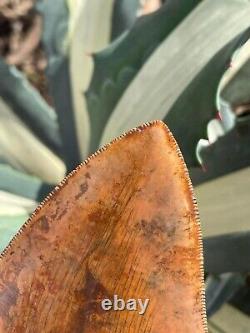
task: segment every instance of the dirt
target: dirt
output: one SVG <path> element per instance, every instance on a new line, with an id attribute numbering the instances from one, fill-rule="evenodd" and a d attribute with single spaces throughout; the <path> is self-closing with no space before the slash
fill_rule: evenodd
<path id="1" fill-rule="evenodd" d="M 45 74 L 46 62 L 46 58 L 41 45 L 42 24 L 42 20 L 34 9 L 35 0 L 0 0 L 0 56 L 2 56 L 9 65 L 14 65 L 24 73 L 25 73 L 28 79 L 38 90 L 48 102 L 50 99 L 48 93 L 47 84 Z"/>

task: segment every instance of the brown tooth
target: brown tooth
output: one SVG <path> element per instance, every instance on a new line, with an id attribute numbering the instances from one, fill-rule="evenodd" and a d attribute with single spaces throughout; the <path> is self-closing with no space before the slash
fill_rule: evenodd
<path id="1" fill-rule="evenodd" d="M 161 121 L 154 121 L 131 131 L 114 141 L 95 154 L 69 175 L 55 191 L 44 201 L 2 254 L 0 261 L 0 333 L 170 333 L 207 333 L 204 296 L 202 248 L 199 221 L 191 185 L 184 162 L 175 141 L 166 126 Z M 101 301 L 106 298 L 112 298 L 116 295 L 125 300 L 131 299 L 151 299 L 144 315 L 126 310 L 120 312 L 102 310 Z"/>

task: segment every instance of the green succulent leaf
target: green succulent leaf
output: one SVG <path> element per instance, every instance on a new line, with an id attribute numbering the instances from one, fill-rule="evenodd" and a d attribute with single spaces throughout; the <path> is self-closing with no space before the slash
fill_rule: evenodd
<path id="1" fill-rule="evenodd" d="M 206 280 L 206 306 L 208 318 L 214 314 L 222 307 L 224 303 L 228 303 L 232 298 L 245 284 L 245 280 L 241 273 L 224 273 L 219 276 L 211 275 Z M 219 241 L 216 246 L 218 250 L 219 245 Z M 213 270 L 208 272 L 214 274 Z M 217 257 L 215 257 L 216 262 Z"/>
<path id="2" fill-rule="evenodd" d="M 131 29 L 123 34 L 107 48 L 93 56 L 94 62 L 94 73 L 88 90 L 86 94 L 91 125 L 91 136 L 90 151 L 93 152 L 98 146 L 103 129 L 119 99 L 144 63 L 165 37 L 173 31 L 174 29 L 200 1 L 198 0 L 172 0 L 166 2 L 157 12 L 140 18 Z M 93 98 L 99 100 L 98 103 L 92 104 Z M 94 110 L 93 106 L 100 107 Z M 106 90 L 108 95 L 106 96 Z"/>
<path id="3" fill-rule="evenodd" d="M 249 82 L 250 72 L 250 38 L 244 45 L 235 52 L 232 58 L 231 65 L 226 72 L 223 77 L 220 84 L 219 88 L 219 96 L 229 103 L 233 106 L 249 103 L 250 101 L 250 86 Z"/>
<path id="4" fill-rule="evenodd" d="M 249 31 L 246 31 L 235 38 L 220 50 L 191 82 L 179 97 L 169 111 L 164 120 L 170 128 L 179 144 L 184 156 L 186 163 L 190 166 L 197 166 L 198 164 L 195 153 L 195 149 L 199 139 L 205 136 L 207 123 L 217 114 L 216 103 L 216 94 L 218 85 L 223 74 L 230 64 L 231 55 L 250 35 Z"/>
<path id="5" fill-rule="evenodd" d="M 140 1 L 138 0 L 117 0 L 115 1 L 113 17 L 112 32 L 112 40 L 118 37 L 126 30 L 131 28 L 134 23 L 136 19 L 136 15 L 138 10 Z"/>
<path id="6" fill-rule="evenodd" d="M 95 0 L 85 1 L 75 1 L 73 8 L 71 3 L 71 14 L 69 40 L 70 68 L 71 83 L 74 108 L 76 129 L 80 153 L 82 159 L 86 158 L 89 151 L 90 129 L 90 125 L 86 99 L 84 93 L 87 89 L 93 72 L 93 60 L 89 53 L 97 52 L 107 46 L 110 41 L 112 26 L 112 16 L 114 4 L 114 0 Z"/>
<path id="7" fill-rule="evenodd" d="M 16 170 L 5 164 L 0 164 L 0 190 L 8 192 L 12 194 L 31 199 L 38 202 L 42 201 L 47 194 L 54 188 L 54 186 L 46 183 L 42 182 L 39 178 L 25 174 Z"/>
<path id="8" fill-rule="evenodd" d="M 224 88 L 221 92 L 221 97 L 226 101 L 232 105 L 232 107 L 233 107 L 246 104 L 250 102 L 250 85 L 249 81 L 250 75 L 250 56 L 249 58 L 235 75 L 230 81 Z"/>
<path id="9" fill-rule="evenodd" d="M 61 148 L 61 140 L 59 132 L 57 116 L 53 109 L 49 106 L 36 89 L 30 84 L 25 76 L 15 67 L 7 65 L 3 59 L 0 59 L 0 75 L 2 79 L 0 81 L 0 95 L 3 99 L 12 109 L 29 127 L 37 135 L 49 146 L 59 152 Z"/>
<path id="10" fill-rule="evenodd" d="M 250 166 L 250 152 L 249 148 L 250 136 L 250 117 L 245 119 L 236 119 L 235 127 L 229 131 L 223 136 L 219 137 L 214 143 L 200 149 L 199 154 L 199 158 L 203 166 L 203 171 L 199 168 L 194 168 L 190 170 L 191 177 L 194 185 L 198 185 L 202 183 L 225 175 L 246 167 Z"/>
<path id="11" fill-rule="evenodd" d="M 210 273 L 237 272 L 248 272 L 250 268 L 249 248 L 250 236 L 250 227 L 249 222 L 250 218 L 249 201 L 250 175 L 250 167 L 248 167 L 210 181 L 195 187 L 195 195 L 197 199 L 201 221 L 202 233 L 204 238 L 205 266 L 206 271 Z"/>
<path id="12" fill-rule="evenodd" d="M 226 272 L 239 272 L 244 274 L 250 270 L 249 246 L 250 240 L 250 231 L 242 229 L 242 231 L 234 233 L 228 233 L 214 237 L 210 237 L 203 239 L 204 249 L 204 260 L 205 271 L 211 274 L 220 274 Z M 232 208 L 228 206 L 228 210 L 232 212 Z M 246 331 L 248 326 L 246 322 Z"/>
<path id="13" fill-rule="evenodd" d="M 68 171 L 74 169 L 80 162 L 79 150 L 77 141 L 73 107 L 70 80 L 69 58 L 67 52 L 66 43 L 66 39 L 68 31 L 68 23 L 69 15 L 67 6 L 64 0 L 49 1 L 47 0 L 40 0 L 37 5 L 37 9 L 43 17 L 44 25 L 42 40 L 44 45 L 48 60 L 48 64 L 46 72 L 48 78 L 50 93 L 52 97 L 58 117 L 60 132 L 62 139 L 62 146 L 63 154 Z"/>
<path id="14" fill-rule="evenodd" d="M 106 126 L 100 144 L 104 144 L 125 131 L 141 123 L 155 119 L 163 119 L 171 129 L 183 153 L 186 163 L 190 167 L 198 164 L 195 154 L 196 146 L 200 138 L 204 137 L 208 121 L 216 115 L 216 91 L 221 77 L 228 66 L 233 52 L 249 37 L 249 31 L 243 32 L 249 27 L 248 18 L 250 14 L 250 7 L 248 1 L 229 0 L 214 1 L 206 0 L 201 2 L 161 44 L 144 65 L 126 90 L 116 106 Z"/>
<path id="15" fill-rule="evenodd" d="M 242 47 L 237 50 L 233 56 L 231 61 L 231 65 L 225 73 L 222 78 L 218 88 L 217 95 L 217 106 L 220 112 L 221 117 L 225 128 L 229 130 L 233 128 L 236 120 L 236 116 L 241 117 L 245 117 L 250 111 L 250 86 L 249 82 L 250 72 L 250 40 L 248 40 Z"/>
<path id="16" fill-rule="evenodd" d="M 28 218 L 28 214 L 22 213 L 24 214 L 10 215 L 1 215 L 0 213 L 0 252 L 4 250 L 4 249 Z"/>
<path id="17" fill-rule="evenodd" d="M 23 121 L 19 119 L 6 103 L 0 99 L 0 156 L 13 166 L 28 173 L 36 176 L 51 184 L 57 184 L 65 176 L 65 166 L 62 160 L 36 137 L 30 130 Z"/>
<path id="18" fill-rule="evenodd" d="M 0 214 L 16 214 L 16 212 L 22 212 L 29 213 L 33 212 L 37 205 L 37 202 L 35 201 L 22 196 L 20 196 L 4 191 L 0 191 Z M 15 210 L 10 208 L 15 207 Z"/>

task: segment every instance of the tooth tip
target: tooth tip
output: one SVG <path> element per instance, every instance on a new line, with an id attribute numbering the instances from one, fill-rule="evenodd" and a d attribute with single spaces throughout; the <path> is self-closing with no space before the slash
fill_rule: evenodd
<path id="1" fill-rule="evenodd" d="M 116 161 L 118 169 L 119 161 L 124 162 L 122 157 L 128 158 L 128 164 L 124 166 L 124 172 L 131 173 L 136 171 L 132 169 L 133 162 L 138 160 L 137 165 L 142 166 L 136 174 L 138 181 L 142 179 L 154 179 L 151 186 L 146 181 L 147 195 L 153 194 L 160 201 L 165 199 L 166 189 L 163 190 L 165 180 L 169 181 L 170 186 L 173 190 L 169 196 L 174 196 L 175 200 L 173 203 L 179 204 L 177 199 L 180 189 L 185 189 L 182 193 L 186 203 L 192 214 L 190 216 L 191 221 L 187 219 L 189 223 L 196 223 L 194 229 L 196 233 L 194 238 L 197 240 L 195 249 L 199 254 L 199 258 L 194 258 L 196 274 L 199 269 L 200 281 L 197 282 L 196 290 L 197 294 L 199 285 L 200 303 L 199 311 L 203 311 L 201 315 L 205 328 L 206 318 L 204 307 L 204 292 L 203 277 L 204 273 L 202 255 L 202 239 L 199 220 L 199 216 L 197 207 L 190 178 L 189 179 L 188 171 L 176 142 L 165 124 L 161 121 L 156 120 L 142 125 L 127 132 L 103 147 L 91 156 L 67 176 L 53 192 L 49 194 L 46 198 L 36 210 L 32 216 L 14 238 L 12 242 L 4 252 L 2 256 L 6 254 L 9 249 L 12 248 L 18 237 L 32 221 L 37 220 L 40 210 L 58 194 L 62 191 L 64 187 L 72 177 L 78 173 L 78 178 L 85 173 L 87 169 L 86 165 L 94 165 L 93 168 L 98 164 L 98 158 L 102 153 L 102 159 L 108 156 L 110 152 L 117 157 L 107 161 L 109 162 Z M 160 166 L 160 173 L 155 179 L 149 172 L 155 165 Z M 176 187 L 176 182 L 172 182 L 172 178 L 176 169 L 178 169 L 179 177 L 176 176 L 177 180 L 182 186 Z M 142 175 L 146 164 L 148 174 Z M 149 238 L 151 234 L 151 229 L 149 229 Z M 187 233 L 182 237 L 186 239 Z M 199 323 L 201 324 L 201 317 L 199 317 Z M 114 154 L 117 150 L 118 157 Z M 181 256 L 181 261 L 186 258 Z M 103 167 L 105 163 L 98 166 Z M 124 179 L 124 174 L 120 179 Z M 160 196 L 158 191 L 162 191 Z M 146 197 L 146 202 L 150 200 Z M 151 212 L 147 214 L 151 217 Z M 109 175 L 112 179 L 113 174 Z M 144 135 L 139 135 L 144 132 Z M 99 176 L 102 176 L 101 171 Z M 198 261 L 200 266 L 198 268 Z"/>

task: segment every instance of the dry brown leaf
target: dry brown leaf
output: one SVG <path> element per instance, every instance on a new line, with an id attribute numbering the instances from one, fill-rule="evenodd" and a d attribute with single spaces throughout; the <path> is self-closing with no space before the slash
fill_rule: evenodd
<path id="1" fill-rule="evenodd" d="M 42 31 L 42 18 L 38 15 L 34 16 L 34 21 L 33 25 L 23 41 L 18 43 L 16 50 L 15 50 L 6 57 L 6 62 L 11 65 L 20 65 L 25 62 L 25 61 L 31 54 L 36 49 L 37 49 L 40 43 Z"/>
<path id="2" fill-rule="evenodd" d="M 0 56 L 3 57 L 8 64 L 16 66 L 26 75 L 28 79 L 39 91 L 47 101 L 51 105 L 51 99 L 48 92 L 48 85 L 45 76 L 45 69 L 47 62 L 41 43 L 42 23 L 42 18 L 32 9 L 36 0 L 0 0 Z"/>

